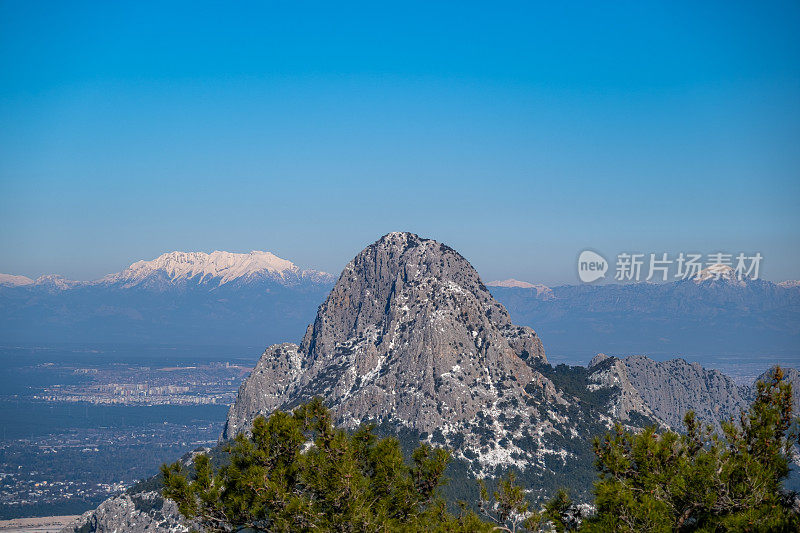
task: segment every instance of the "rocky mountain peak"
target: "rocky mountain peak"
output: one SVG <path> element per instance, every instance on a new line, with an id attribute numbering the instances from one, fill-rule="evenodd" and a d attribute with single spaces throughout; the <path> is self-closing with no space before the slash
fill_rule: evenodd
<path id="1" fill-rule="evenodd" d="M 345 268 L 329 296 L 320 308 L 316 320 L 304 338 L 301 346 L 313 360 L 334 352 L 337 345 L 369 335 L 376 336 L 376 345 L 393 345 L 393 339 L 418 316 L 412 309 L 442 321 L 445 309 L 469 302 L 469 306 L 452 318 L 464 324 L 469 309 L 481 317 L 475 328 L 487 328 L 488 323 L 507 331 L 523 357 L 545 358 L 542 346 L 532 329 L 513 326 L 508 312 L 490 294 L 469 262 L 451 248 L 434 240 L 424 239 L 412 233 L 388 233 L 358 254 Z"/>
<path id="2" fill-rule="evenodd" d="M 589 363 L 588 368 L 591 369 L 606 360 L 610 359 L 612 357 L 602 353 L 598 353 L 593 357 Z"/>
<path id="3" fill-rule="evenodd" d="M 475 424 L 489 424 L 498 436 L 494 443 L 511 436 L 492 416 L 527 419 L 525 427 L 515 426 L 515 431 L 546 433 L 553 424 L 547 420 L 547 403 L 566 404 L 551 382 L 525 362 L 546 362 L 542 344 L 532 329 L 513 325 L 505 308 L 493 298 L 472 266 L 460 254 L 444 244 L 409 233 L 390 233 L 363 250 L 347 265 L 325 302 L 321 305 L 300 346 L 282 345 L 268 349 L 251 375 L 242 386 L 236 403 L 230 410 L 224 436 L 228 438 L 248 428 L 256 414 L 293 406 L 314 396 L 322 396 L 345 425 L 354 426 L 362 422 L 388 420 L 428 435 L 437 432 L 445 438 Z M 534 406 L 526 389 L 537 391 L 537 402 Z"/>

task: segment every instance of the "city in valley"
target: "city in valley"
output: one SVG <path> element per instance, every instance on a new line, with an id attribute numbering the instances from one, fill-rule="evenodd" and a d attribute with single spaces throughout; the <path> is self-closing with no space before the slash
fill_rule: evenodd
<path id="1" fill-rule="evenodd" d="M 131 349 L 112 347 L 68 349 L 7 347 L 0 349 L 0 358 L 8 369 L 0 379 L 0 478 L 0 520 L 29 516 L 78 514 L 121 492 L 138 480 L 152 476 L 160 465 L 195 449 L 213 446 L 220 436 L 228 407 L 234 400 L 241 381 L 252 366 L 253 349 L 208 350 L 197 354 L 195 349 L 143 348 L 138 358 L 130 354 Z"/>
<path id="2" fill-rule="evenodd" d="M 178 405 L 231 404 L 235 399 L 236 388 L 250 368 L 228 363 L 211 362 L 203 365 L 157 367 L 117 364 L 106 368 L 61 366 L 54 363 L 46 363 L 42 366 L 64 371 L 82 377 L 81 382 L 71 385 L 54 384 L 43 388 L 40 392 L 33 395 L 32 399 L 50 402 L 86 402 L 95 404 L 144 405 Z"/>

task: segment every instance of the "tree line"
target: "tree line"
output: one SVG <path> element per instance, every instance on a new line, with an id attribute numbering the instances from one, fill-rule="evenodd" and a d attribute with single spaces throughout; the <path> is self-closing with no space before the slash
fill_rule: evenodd
<path id="1" fill-rule="evenodd" d="M 177 502 L 180 512 L 200 529 L 211 532 L 256 531 L 275 532 L 314 531 L 371 532 L 384 531 L 483 532 L 494 531 L 523 532 L 569 531 L 602 532 L 744 531 L 759 532 L 800 531 L 800 516 L 797 495 L 782 488 L 790 470 L 791 456 L 800 441 L 797 418 L 793 416 L 791 385 L 785 381 L 778 367 L 767 381 L 758 383 L 755 401 L 739 420 L 723 422 L 720 435 L 700 423 L 691 411 L 685 416 L 685 432 L 660 431 L 654 426 L 635 433 L 618 426 L 593 441 L 597 476 L 591 505 L 576 504 L 563 489 L 543 505 L 534 506 L 512 471 L 498 481 L 493 491 L 481 480 L 479 501 L 448 506 L 439 492 L 450 455 L 448 450 L 421 443 L 407 462 L 397 438 L 378 438 L 368 424 L 351 433 L 335 426 L 331 413 L 318 397 L 290 413 L 280 411 L 255 420 L 250 437 L 241 434 L 228 446 L 229 462 L 215 469 L 208 454 L 195 455 L 191 469 L 179 462 L 162 466 L 163 495 Z"/>

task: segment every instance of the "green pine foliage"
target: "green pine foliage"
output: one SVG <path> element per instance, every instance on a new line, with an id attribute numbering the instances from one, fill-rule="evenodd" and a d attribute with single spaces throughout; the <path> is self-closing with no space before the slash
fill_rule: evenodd
<path id="1" fill-rule="evenodd" d="M 539 511 L 532 510 L 531 504 L 524 488 L 516 483 L 516 474 L 510 470 L 506 475 L 500 479 L 490 500 L 489 493 L 485 480 L 479 480 L 480 496 L 479 508 L 482 515 L 487 518 L 489 523 L 494 524 L 492 531 L 505 531 L 513 533 L 522 532 L 536 533 L 553 531 L 560 533 L 573 530 L 579 525 L 581 516 L 578 508 L 574 506 L 566 490 L 559 490 L 556 496 L 545 504 L 544 508 Z"/>
<path id="2" fill-rule="evenodd" d="M 685 434 L 649 427 L 639 432 L 627 432 L 620 426 L 593 442 L 598 476 L 594 486 L 594 512 L 587 517 L 563 489 L 542 506 L 534 507 L 528 497 L 536 492 L 519 485 L 514 471 L 499 479 L 479 483 L 478 515 L 463 502 L 448 506 L 440 493 L 450 457 L 446 450 L 422 444 L 412 450 L 410 461 L 397 437 L 377 437 L 370 425 L 350 433 L 334 427 L 331 414 L 318 398 L 289 413 L 277 411 L 268 418 L 257 418 L 250 437 L 239 435 L 227 448 L 228 459 L 218 468 L 207 454 L 196 455 L 191 469 L 177 463 L 162 466 L 163 495 L 177 502 L 181 513 L 207 532 L 231 532 L 247 528 L 258 531 L 341 531 L 554 532 L 582 531 L 591 532 L 800 532 L 797 496 L 783 488 L 793 450 L 800 442 L 797 419 L 792 416 L 792 390 L 778 367 L 768 382 L 758 384 L 755 402 L 738 422 L 724 422 L 722 435 L 713 434 L 710 426 L 702 426 L 691 411 L 685 418 Z"/>
<path id="3" fill-rule="evenodd" d="M 788 475 L 792 447 L 798 444 L 798 435 L 793 430 L 791 385 L 783 381 L 783 373 L 778 367 L 769 382 L 757 384 L 757 397 L 748 412 L 742 414 L 738 425 L 730 421 L 723 425 L 723 436 L 712 434 L 710 428 L 701 426 L 691 411 L 685 418 L 686 432 L 682 434 L 669 431 L 659 435 L 653 426 L 638 434 L 623 431 L 620 427 L 595 442 L 599 478 L 595 486 L 596 515 L 584 522 L 582 530 L 593 532 L 620 531 L 630 532 L 719 531 L 765 532 L 800 531 L 800 522 L 795 502 L 796 495 L 783 490 L 782 483 Z"/>
<path id="4" fill-rule="evenodd" d="M 331 414 L 318 398 L 288 413 L 277 411 L 267 419 L 260 417 L 255 420 L 251 437 L 239 435 L 229 448 L 230 461 L 215 471 L 208 455 L 200 454 L 194 458 L 194 474 L 179 463 L 163 466 L 164 496 L 177 502 L 181 513 L 199 524 L 204 531 L 225 532 L 248 528 L 260 531 L 487 531 L 488 527 L 474 513 L 464 510 L 457 516 L 450 513 L 438 492 L 450 454 L 444 449 L 421 445 L 413 452 L 411 464 L 406 463 L 397 438 L 377 438 L 369 425 L 351 434 L 333 427 Z"/>

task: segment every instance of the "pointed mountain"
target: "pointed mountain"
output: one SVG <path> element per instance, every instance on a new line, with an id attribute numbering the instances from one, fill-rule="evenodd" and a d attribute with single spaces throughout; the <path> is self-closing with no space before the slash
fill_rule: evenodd
<path id="1" fill-rule="evenodd" d="M 224 439 L 247 430 L 256 416 L 292 406 L 316 396 L 322 396 L 345 425 L 353 427 L 363 422 L 390 423 L 448 443 L 460 442 L 459 454 L 469 450 L 483 467 L 506 461 L 522 465 L 541 456 L 541 452 L 521 449 L 515 442 L 538 440 L 565 420 L 555 412 L 568 403 L 549 380 L 533 368 L 546 360 L 541 341 L 532 329 L 513 325 L 506 310 L 492 297 L 471 265 L 461 255 L 444 244 L 409 233 L 390 233 L 362 251 L 347 265 L 325 302 L 321 305 L 300 346 L 286 344 L 269 347 L 240 389 L 236 403 L 229 410 Z"/>

